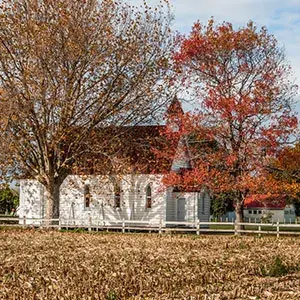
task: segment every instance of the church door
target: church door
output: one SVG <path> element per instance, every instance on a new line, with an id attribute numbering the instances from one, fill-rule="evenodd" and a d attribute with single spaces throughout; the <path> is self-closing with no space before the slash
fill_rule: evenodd
<path id="1" fill-rule="evenodd" d="M 185 221 L 186 210 L 185 205 L 186 207 L 186 199 L 184 198 L 179 198 L 177 201 L 177 221 L 183 221 L 181 222 Z"/>

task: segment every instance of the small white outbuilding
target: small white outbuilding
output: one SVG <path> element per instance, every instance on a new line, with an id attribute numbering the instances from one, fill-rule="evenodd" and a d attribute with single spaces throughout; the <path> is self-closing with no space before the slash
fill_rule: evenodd
<path id="1" fill-rule="evenodd" d="M 295 207 L 291 204 L 287 204 L 284 196 L 274 195 L 273 196 L 267 195 L 251 195 L 245 199 L 244 208 L 244 216 L 246 221 L 255 222 L 265 221 L 270 222 L 292 223 L 296 221 Z"/>

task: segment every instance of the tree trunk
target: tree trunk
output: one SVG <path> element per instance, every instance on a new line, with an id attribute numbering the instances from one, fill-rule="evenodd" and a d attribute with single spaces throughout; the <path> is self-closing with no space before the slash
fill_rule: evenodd
<path id="1" fill-rule="evenodd" d="M 244 221 L 243 207 L 243 203 L 239 200 L 238 201 L 237 199 L 235 208 L 236 218 L 236 222 L 239 223 L 243 223 Z M 244 230 L 244 225 L 236 225 L 236 229 L 239 230 Z M 243 233 L 238 233 L 239 235 Z"/>
<path id="2" fill-rule="evenodd" d="M 46 186 L 46 208 L 46 218 L 47 220 L 52 219 L 56 219 L 59 218 L 59 191 L 61 184 L 59 184 L 55 182 L 51 182 L 47 188 Z M 46 224 L 50 224 L 52 222 L 48 221 L 46 223 Z"/>

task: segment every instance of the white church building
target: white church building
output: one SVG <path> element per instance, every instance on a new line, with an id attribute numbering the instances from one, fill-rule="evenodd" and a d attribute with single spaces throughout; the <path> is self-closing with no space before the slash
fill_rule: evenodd
<path id="1" fill-rule="evenodd" d="M 154 139 L 159 139 L 161 129 L 165 126 L 159 126 L 143 126 L 129 127 L 125 138 L 133 141 L 124 146 L 124 151 L 130 157 L 132 166 L 128 172 L 114 175 L 91 173 L 69 175 L 64 181 L 60 189 L 59 218 L 64 223 L 83 225 L 91 222 L 94 226 L 104 221 L 112 224 L 124 220 L 145 221 L 155 224 L 171 221 L 186 222 L 195 222 L 199 220 L 203 222 L 208 222 L 210 213 L 210 200 L 208 192 L 205 188 L 191 191 L 181 190 L 176 187 L 165 187 L 162 183 L 163 176 L 170 171 L 182 172 L 191 168 L 190 158 L 183 138 L 179 140 L 176 149 L 177 154 L 173 160 L 152 163 L 150 149 Z M 42 220 L 34 220 L 44 218 L 47 204 L 45 189 L 38 181 L 30 179 L 22 179 L 20 183 L 20 199 L 19 218 L 26 218 L 27 224 L 40 224 Z M 144 150 L 146 146 L 147 151 L 142 150 L 134 145 L 135 140 L 138 145 L 143 144 Z"/>

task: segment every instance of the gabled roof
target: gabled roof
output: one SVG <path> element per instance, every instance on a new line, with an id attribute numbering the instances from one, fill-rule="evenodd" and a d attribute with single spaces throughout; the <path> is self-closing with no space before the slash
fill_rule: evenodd
<path id="1" fill-rule="evenodd" d="M 84 154 L 78 161 L 73 171 L 78 174 L 109 174 L 124 173 L 128 174 L 132 173 L 145 174 L 164 174 L 170 172 L 175 154 L 178 147 L 179 137 L 174 141 L 168 141 L 162 132 L 168 125 L 139 125 L 137 126 L 112 126 L 95 130 L 95 132 L 87 142 L 87 146 L 97 144 L 91 147 L 93 153 Z M 166 118 L 172 122 L 172 117 L 184 113 L 180 101 L 175 96 L 166 113 Z M 153 149 L 161 150 L 166 149 L 167 146 L 170 157 L 157 157 L 154 152 Z M 98 152 L 93 150 L 98 148 Z M 106 141 L 110 141 L 113 139 L 112 143 Z"/>
<path id="2" fill-rule="evenodd" d="M 251 195 L 247 197 L 246 198 L 244 202 L 244 207 L 245 209 L 252 208 L 275 209 L 284 209 L 286 205 L 286 201 L 285 196 L 281 195 L 266 195 L 260 194 L 258 195 Z"/>
<path id="3" fill-rule="evenodd" d="M 83 155 L 81 159 L 79 159 L 75 168 L 75 173 L 80 174 L 102 174 L 119 173 L 158 174 L 165 174 L 171 170 L 172 162 L 172 157 L 168 158 L 157 158 L 152 149 L 162 149 L 166 146 L 167 140 L 161 135 L 161 131 L 166 127 L 161 125 L 149 126 L 139 126 L 111 127 L 106 129 L 104 134 L 102 129 L 94 135 L 93 139 L 99 144 L 99 139 L 102 139 L 103 143 L 103 147 L 97 152 Z M 113 146 L 105 147 L 105 139 L 110 138 L 110 137 L 115 139 Z M 174 147 L 174 154 L 176 150 L 176 147 Z"/>

